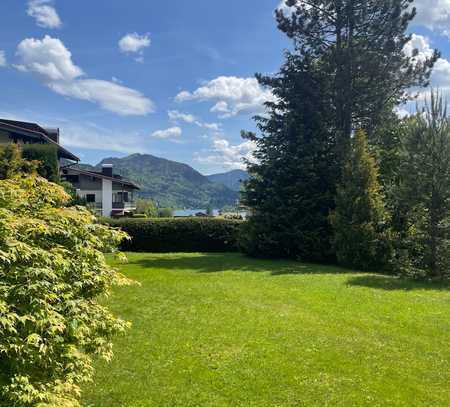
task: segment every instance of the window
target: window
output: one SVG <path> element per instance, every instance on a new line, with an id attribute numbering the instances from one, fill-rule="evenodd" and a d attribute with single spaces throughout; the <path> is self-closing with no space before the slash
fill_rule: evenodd
<path id="1" fill-rule="evenodd" d="M 94 203 L 96 202 L 96 198 L 95 194 L 86 194 L 86 202 L 89 203 Z"/>
<path id="2" fill-rule="evenodd" d="M 66 175 L 65 177 L 66 181 L 70 182 L 71 183 L 79 183 L 79 175 Z"/>
<path id="3" fill-rule="evenodd" d="M 115 195 L 114 193 L 113 200 L 116 204 L 117 203 L 129 202 L 129 196 L 128 192 L 117 192 Z"/>

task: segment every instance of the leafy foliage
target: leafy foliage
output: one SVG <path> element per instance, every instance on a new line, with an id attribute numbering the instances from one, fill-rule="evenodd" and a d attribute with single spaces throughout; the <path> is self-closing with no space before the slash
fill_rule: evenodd
<path id="1" fill-rule="evenodd" d="M 388 226 L 388 217 L 378 179 L 378 170 L 376 162 L 369 152 L 365 131 L 359 130 L 356 134 L 347 164 L 344 169 L 342 180 L 337 188 L 336 209 L 331 216 L 331 220 L 334 230 L 334 242 L 337 258 L 340 264 L 356 269 L 379 269 L 385 267 L 390 260 L 391 255 Z"/>
<path id="2" fill-rule="evenodd" d="M 86 209 L 79 207 L 65 207 L 70 198 L 61 187 L 35 175 L 16 174 L 12 171 L 6 171 L 10 177 L 0 181 L 0 384 L 0 405 L 21 407 L 42 406 L 79 406 L 80 384 L 89 380 L 92 374 L 92 356 L 97 355 L 107 359 L 111 358 L 112 351 L 110 339 L 114 334 L 124 331 L 128 324 L 114 316 L 96 301 L 98 296 L 107 294 L 113 284 L 124 283 L 128 281 L 106 264 L 103 252 L 110 251 L 126 236 L 123 232 L 117 231 L 96 223 L 94 218 Z M 16 156 L 17 162 L 21 162 L 20 156 Z"/>
<path id="3" fill-rule="evenodd" d="M 150 218 L 154 218 L 158 217 L 158 209 L 155 204 L 152 200 L 140 198 L 136 200 L 136 214 L 141 214 L 146 216 Z"/>
<path id="4" fill-rule="evenodd" d="M 7 144 L 0 147 L 0 180 L 10 178 L 15 174 L 20 173 L 31 173 L 35 172 L 39 163 L 26 160 L 23 159 L 21 152 L 17 144 Z"/>
<path id="5" fill-rule="evenodd" d="M 129 235 L 131 236 L 131 240 L 122 242 L 122 249 L 127 251 L 140 252 L 230 252 L 238 250 L 238 235 L 242 222 L 234 220 L 203 218 L 154 219 L 149 220 L 143 219 L 125 219 L 108 220 L 104 220 L 114 227 L 119 227 Z"/>
<path id="6" fill-rule="evenodd" d="M 43 177 L 52 182 L 58 182 L 60 178 L 59 173 L 59 165 L 56 146 L 47 144 L 24 144 L 22 147 L 22 155 L 24 159 L 31 161 L 35 161 L 39 162 L 38 167 L 38 171 L 39 175 Z"/>

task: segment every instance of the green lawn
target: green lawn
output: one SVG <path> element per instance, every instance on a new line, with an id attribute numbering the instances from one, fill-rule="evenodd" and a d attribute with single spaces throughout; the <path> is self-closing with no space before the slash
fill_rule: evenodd
<path id="1" fill-rule="evenodd" d="M 450 287 L 409 282 L 383 276 L 350 272 L 341 269 L 290 262 L 253 260 L 234 254 L 203 255 L 199 254 L 129 254 L 129 264 L 120 267 L 129 276 L 142 284 L 118 289 L 108 301 L 114 312 L 134 323 L 128 335 L 115 339 L 115 357 L 111 364 L 97 362 L 94 384 L 85 389 L 83 405 L 99 407 L 128 406 L 138 407 L 151 406 L 243 406 L 247 407 L 286 406 L 450 406 Z"/>

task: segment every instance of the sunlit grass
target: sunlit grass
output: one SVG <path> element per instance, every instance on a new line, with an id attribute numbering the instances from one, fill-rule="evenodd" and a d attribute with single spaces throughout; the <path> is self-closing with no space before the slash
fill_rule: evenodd
<path id="1" fill-rule="evenodd" d="M 121 267 L 127 276 L 139 281 L 142 285 L 117 289 L 108 302 L 114 312 L 133 322 L 132 331 L 115 341 L 115 357 L 111 364 L 97 362 L 94 384 L 85 389 L 83 405 L 96 407 L 127 406 L 143 407 L 150 406 L 255 406 L 450 406 L 450 287 L 411 282 L 383 276 L 350 272 L 337 268 L 280 261 L 252 260 L 236 254 L 203 255 L 199 254 L 129 254 L 130 263 Z"/>

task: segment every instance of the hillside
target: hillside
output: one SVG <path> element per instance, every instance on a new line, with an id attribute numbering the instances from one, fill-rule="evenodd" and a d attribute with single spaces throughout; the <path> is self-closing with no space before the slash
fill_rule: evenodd
<path id="1" fill-rule="evenodd" d="M 188 165 L 145 154 L 135 154 L 122 158 L 105 158 L 95 167 L 99 169 L 103 163 L 113 164 L 114 172 L 135 182 L 141 187 L 140 195 L 154 200 L 164 207 L 185 208 L 205 208 L 210 205 L 216 208 L 234 204 L 238 198 L 237 192 L 230 189 L 223 185 L 212 182 L 206 177 Z"/>
<path id="2" fill-rule="evenodd" d="M 233 170 L 225 173 L 213 174 L 206 177 L 212 182 L 221 184 L 234 191 L 240 191 L 242 182 L 248 180 L 249 176 L 247 172 L 242 170 Z"/>

